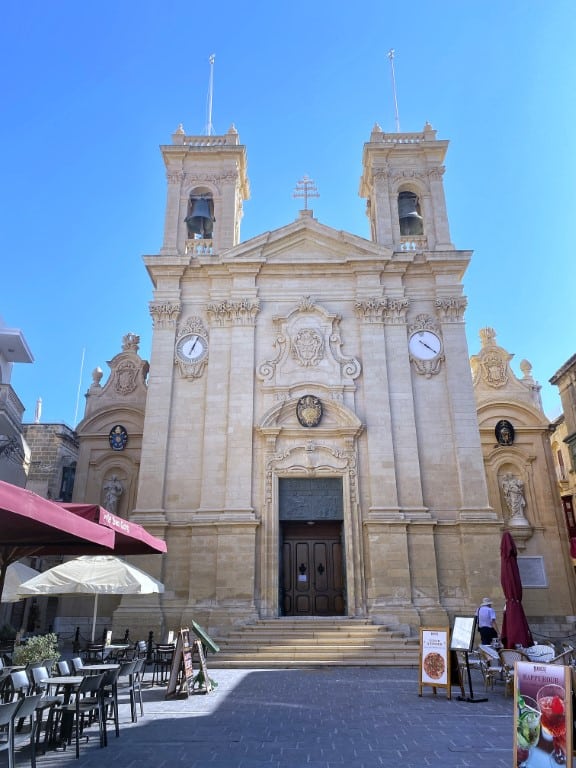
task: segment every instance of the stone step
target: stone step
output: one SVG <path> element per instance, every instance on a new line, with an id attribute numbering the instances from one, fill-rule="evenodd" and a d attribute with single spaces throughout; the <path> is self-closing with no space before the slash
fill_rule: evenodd
<path id="1" fill-rule="evenodd" d="M 252 668 L 329 665 L 391 665 L 413 667 L 419 663 L 419 639 L 406 636 L 403 632 L 363 620 L 332 618 L 282 619 L 260 621 L 232 630 L 226 637 L 216 638 L 221 650 L 212 663 L 217 667 L 240 668 Z"/>

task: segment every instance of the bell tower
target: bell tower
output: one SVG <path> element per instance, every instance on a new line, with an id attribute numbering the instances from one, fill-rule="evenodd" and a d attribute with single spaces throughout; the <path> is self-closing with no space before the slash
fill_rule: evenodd
<path id="1" fill-rule="evenodd" d="M 172 144 L 161 147 L 166 169 L 168 187 L 163 247 L 160 255 L 184 255 L 188 253 L 199 255 L 217 255 L 239 243 L 243 201 L 249 198 L 249 186 L 246 169 L 246 151 L 244 145 L 240 145 L 237 131 L 233 125 L 224 136 L 188 136 L 181 125 L 172 136 Z"/>
<path id="2" fill-rule="evenodd" d="M 421 133 L 384 133 L 378 125 L 374 126 L 368 143 L 364 144 L 363 159 L 363 173 L 360 186 L 360 196 L 367 198 L 367 214 L 370 220 L 372 240 L 396 251 L 439 251 L 454 250 L 450 236 L 442 178 L 444 171 L 443 161 L 448 147 L 448 141 L 436 139 L 436 131 L 427 123 Z"/>

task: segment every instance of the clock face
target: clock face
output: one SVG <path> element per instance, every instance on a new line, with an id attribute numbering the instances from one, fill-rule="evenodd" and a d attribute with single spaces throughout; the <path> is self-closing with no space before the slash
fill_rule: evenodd
<path id="1" fill-rule="evenodd" d="M 435 333 L 427 330 L 423 330 L 413 333 L 409 340 L 409 349 L 411 354 L 415 357 L 421 360 L 430 360 L 434 358 L 441 352 L 442 346 L 440 339 Z"/>
<path id="2" fill-rule="evenodd" d="M 195 362 L 201 359 L 207 353 L 207 344 L 205 339 L 201 336 L 197 334 L 188 334 L 180 339 L 177 344 L 176 351 L 179 357 L 186 362 Z"/>

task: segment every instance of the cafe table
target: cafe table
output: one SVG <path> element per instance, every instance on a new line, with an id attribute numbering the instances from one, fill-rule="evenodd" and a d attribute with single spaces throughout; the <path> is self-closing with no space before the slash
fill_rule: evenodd
<path id="1" fill-rule="evenodd" d="M 82 675 L 65 675 L 61 676 L 54 676 L 41 680 L 41 683 L 51 687 L 54 686 L 63 689 L 64 702 L 65 704 L 69 703 L 72 694 L 80 685 L 85 677 Z"/>
<path id="2" fill-rule="evenodd" d="M 110 655 L 114 655 L 120 653 L 129 649 L 132 647 L 130 644 L 111 644 L 105 646 L 103 650 L 103 656 L 104 660 Z"/>
<path id="3" fill-rule="evenodd" d="M 94 674 L 103 672 L 117 670 L 120 666 L 120 664 L 115 662 L 114 663 L 110 662 L 111 663 L 100 663 L 85 665 L 78 669 L 78 673 L 83 675 L 86 674 Z"/>

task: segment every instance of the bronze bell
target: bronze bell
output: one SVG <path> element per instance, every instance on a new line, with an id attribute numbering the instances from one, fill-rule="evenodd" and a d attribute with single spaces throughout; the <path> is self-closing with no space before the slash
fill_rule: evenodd
<path id="1" fill-rule="evenodd" d="M 400 193 L 398 197 L 398 207 L 401 236 L 423 235 L 423 220 L 419 210 L 419 204 L 417 195 L 412 192 L 406 191 Z"/>
<path id="2" fill-rule="evenodd" d="M 199 236 L 207 239 L 212 238 L 214 218 L 212 212 L 212 199 L 203 197 L 190 198 L 190 211 L 185 220 L 188 228 L 188 233 L 189 237 Z"/>

